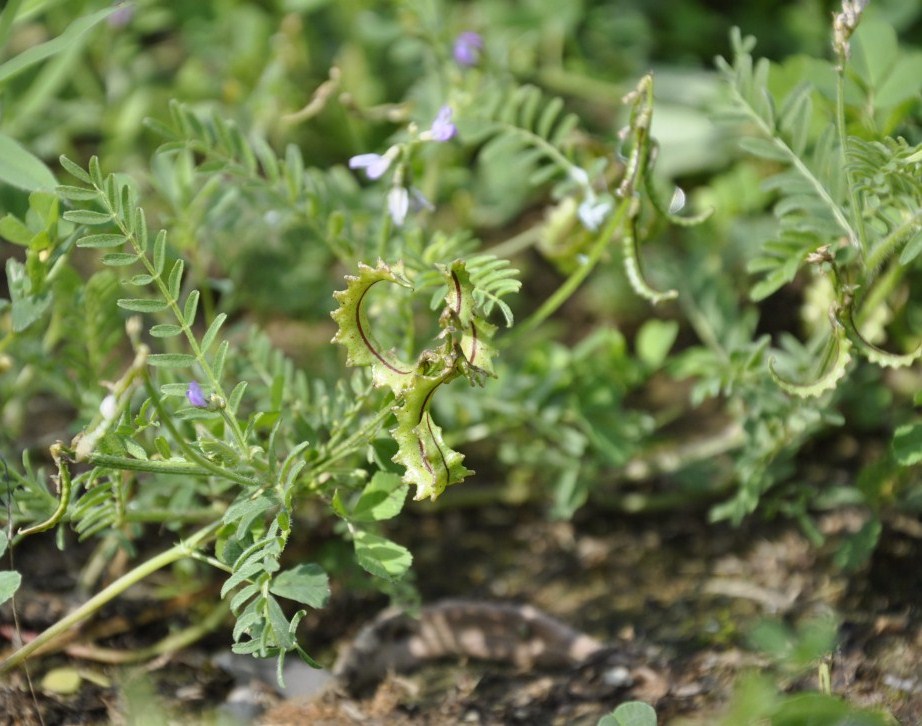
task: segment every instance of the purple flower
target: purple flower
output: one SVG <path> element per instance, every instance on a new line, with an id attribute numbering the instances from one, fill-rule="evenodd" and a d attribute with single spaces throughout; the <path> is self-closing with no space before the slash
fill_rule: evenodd
<path id="1" fill-rule="evenodd" d="M 133 19 L 135 10 L 133 4 L 127 3 L 119 6 L 114 12 L 108 16 L 106 20 L 108 25 L 114 29 L 120 29 L 126 27 Z"/>
<path id="2" fill-rule="evenodd" d="M 611 210 L 612 206 L 610 199 L 588 196 L 579 206 L 577 212 L 579 218 L 584 227 L 591 231 L 597 231 L 604 220 Z"/>
<path id="3" fill-rule="evenodd" d="M 455 125 L 451 120 L 453 111 L 450 106 L 443 105 L 440 109 L 429 131 L 432 140 L 439 142 L 444 142 L 449 140 L 455 136 L 457 129 Z"/>
<path id="4" fill-rule="evenodd" d="M 395 186 L 390 189 L 387 199 L 387 206 L 394 223 L 398 226 L 402 225 L 406 218 L 409 208 L 409 194 L 406 188 L 399 186 Z"/>
<path id="5" fill-rule="evenodd" d="M 186 392 L 187 399 L 192 406 L 199 408 L 203 408 L 207 407 L 208 403 L 205 398 L 202 390 L 199 384 L 195 381 L 191 381 L 188 386 Z"/>
<path id="6" fill-rule="evenodd" d="M 366 174 L 369 179 L 374 180 L 378 179 L 386 172 L 389 167 L 391 162 L 391 158 L 374 153 L 367 153 L 354 156 L 349 159 L 348 166 L 352 169 L 364 169 Z"/>
<path id="7" fill-rule="evenodd" d="M 453 56 L 455 60 L 459 65 L 467 67 L 473 66 L 478 62 L 480 54 L 483 48 L 483 39 L 478 33 L 467 31 L 459 34 L 454 41 L 453 50 Z"/>

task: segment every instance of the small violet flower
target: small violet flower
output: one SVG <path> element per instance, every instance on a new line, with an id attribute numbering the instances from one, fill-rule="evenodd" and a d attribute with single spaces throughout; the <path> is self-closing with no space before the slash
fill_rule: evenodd
<path id="1" fill-rule="evenodd" d="M 452 121 L 452 108 L 444 104 L 439 111 L 429 130 L 429 138 L 437 142 L 444 142 L 449 140 L 454 137 L 457 132 L 457 128 Z"/>
<path id="2" fill-rule="evenodd" d="M 205 398 L 202 390 L 199 384 L 195 381 L 191 381 L 188 386 L 186 392 L 187 399 L 192 406 L 199 408 L 203 408 L 207 407 L 208 403 Z"/>
<path id="3" fill-rule="evenodd" d="M 135 11 L 134 6 L 130 3 L 125 3 L 118 6 L 106 19 L 108 25 L 114 29 L 120 29 L 124 28 L 130 24 L 134 16 Z"/>
<path id="4" fill-rule="evenodd" d="M 364 169 L 367 177 L 372 180 L 378 179 L 386 172 L 390 165 L 391 159 L 389 156 L 371 153 L 357 155 L 350 158 L 348 164 L 349 168 L 354 169 Z"/>
<path id="5" fill-rule="evenodd" d="M 387 202 L 388 210 L 394 223 L 398 226 L 402 225 L 406 218 L 409 208 L 409 194 L 407 189 L 401 186 L 393 186 L 388 193 Z"/>
<path id="6" fill-rule="evenodd" d="M 578 207 L 577 214 L 584 227 L 591 231 L 597 231 L 611 210 L 612 204 L 610 200 L 605 198 L 598 198 L 593 195 L 585 198 Z"/>
<path id="7" fill-rule="evenodd" d="M 454 41 L 453 50 L 453 57 L 458 64 L 465 67 L 469 67 L 473 66 L 478 62 L 480 54 L 483 48 L 483 39 L 478 33 L 467 31 L 459 34 Z"/>

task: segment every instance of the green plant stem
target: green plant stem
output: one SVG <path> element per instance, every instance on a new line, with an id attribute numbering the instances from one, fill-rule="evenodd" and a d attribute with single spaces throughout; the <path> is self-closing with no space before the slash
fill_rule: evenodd
<path id="1" fill-rule="evenodd" d="M 144 376 L 144 384 L 154 405 L 157 409 L 161 420 L 170 432 L 186 456 L 197 464 L 204 470 L 219 477 L 229 479 L 245 486 L 259 485 L 258 481 L 213 463 L 194 449 L 177 430 L 172 420 L 163 408 L 158 394 L 148 376 Z"/>
<path id="2" fill-rule="evenodd" d="M 867 254 L 867 239 L 863 216 L 859 202 L 853 175 L 848 160 L 848 138 L 845 120 L 845 113 L 844 64 L 840 64 L 837 70 L 836 103 L 836 126 L 841 152 L 842 162 L 845 174 L 848 191 L 852 223 L 856 231 L 858 246 L 863 254 Z"/>
<path id="3" fill-rule="evenodd" d="M 206 476 L 215 473 L 203 467 L 185 462 L 178 462 L 159 460 L 142 460 L 129 457 L 94 453 L 89 456 L 86 461 L 90 465 L 122 470 L 138 471 L 162 474 L 197 476 Z"/>
<path id="4" fill-rule="evenodd" d="M 391 408 L 388 407 L 381 410 L 359 430 L 347 439 L 339 444 L 312 464 L 312 468 L 316 469 L 320 466 L 327 466 L 331 464 L 344 456 L 349 454 L 356 445 L 363 439 L 368 438 L 392 413 Z"/>
<path id="5" fill-rule="evenodd" d="M 885 273 L 879 276 L 870 287 L 855 315 L 856 324 L 863 324 L 888 298 L 902 278 L 904 270 L 903 266 L 894 261 L 888 268 Z"/>
<path id="6" fill-rule="evenodd" d="M 867 257 L 866 267 L 870 271 L 876 270 L 901 244 L 906 242 L 913 229 L 922 223 L 922 209 L 917 209 L 915 213 L 893 230 L 870 251 Z"/>
<path id="7" fill-rule="evenodd" d="M 54 639 L 92 615 L 132 586 L 159 570 L 185 558 L 190 557 L 195 550 L 214 536 L 222 522 L 216 521 L 201 529 L 186 540 L 180 542 L 161 554 L 136 567 L 112 583 L 77 609 L 48 628 L 31 641 L 17 650 L 0 664 L 0 674 L 6 673 L 19 666 L 34 653 Z"/>
<path id="8" fill-rule="evenodd" d="M 629 212 L 632 200 L 626 198 L 619 205 L 599 235 L 584 264 L 580 265 L 543 304 L 522 323 L 516 326 L 512 333 L 505 338 L 507 344 L 539 326 L 573 295 L 578 288 L 595 267 L 600 259 L 609 242 L 616 232 L 623 224 Z"/>
<path id="9" fill-rule="evenodd" d="M 178 299 L 174 299 L 167 283 L 163 278 L 162 272 L 156 268 L 139 239 L 119 214 L 119 210 L 113 207 L 105 190 L 94 184 L 102 205 L 111 216 L 113 221 L 130 245 L 147 272 L 161 297 L 166 303 L 180 326 L 194 357 L 204 373 L 212 390 L 222 399 L 227 400 L 227 396 L 211 365 L 207 361 L 191 326 L 192 321 L 186 321 L 184 311 L 180 308 Z M 235 417 L 227 417 L 228 425 L 241 456 L 249 460 L 249 449 L 242 431 Z M 132 210 L 124 210 L 124 214 L 130 214 Z M 140 221 L 143 225 L 143 215 Z"/>
<path id="10" fill-rule="evenodd" d="M 600 99 L 619 99 L 629 90 L 622 84 L 615 84 L 593 78 L 569 71 L 561 66 L 541 68 L 537 75 L 541 86 L 553 92 L 571 97 L 579 97 L 590 101 L 594 104 L 598 104 Z"/>
<path id="11" fill-rule="evenodd" d="M 122 522 L 175 524 L 180 523 L 198 523 L 222 516 L 223 512 L 226 508 L 223 504 L 216 503 L 216 506 L 178 511 L 169 509 L 148 509 L 141 511 L 127 511 L 122 518 Z"/>
<path id="12" fill-rule="evenodd" d="M 0 13 L 0 52 L 4 51 L 12 31 L 12 27 L 23 1 L 24 0 L 8 0 L 4 9 Z"/>
<path id="13" fill-rule="evenodd" d="M 171 634 L 149 647 L 136 650 L 126 651 L 74 644 L 67 649 L 70 654 L 99 662 L 114 664 L 126 664 L 142 662 L 164 654 L 175 653 L 191 645 L 211 632 L 221 624 L 230 610 L 229 603 L 222 600 L 203 618 L 193 625 Z"/>
<path id="14" fill-rule="evenodd" d="M 485 250 L 483 252 L 502 258 L 508 258 L 536 244 L 540 239 L 542 228 L 539 226 L 531 226 L 518 234 Z"/>

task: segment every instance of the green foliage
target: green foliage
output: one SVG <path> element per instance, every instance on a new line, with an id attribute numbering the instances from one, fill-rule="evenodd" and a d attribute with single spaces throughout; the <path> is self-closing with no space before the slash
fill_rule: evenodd
<path id="1" fill-rule="evenodd" d="M 599 720 L 597 726 L 656 726 L 657 720 L 655 710 L 648 704 L 638 701 L 632 701 L 620 705 L 609 714 Z"/>
<path id="2" fill-rule="evenodd" d="M 641 512 L 706 503 L 712 520 L 782 515 L 794 518 L 819 543 L 813 512 L 843 503 L 865 507 L 865 525 L 840 543 L 835 563 L 849 572 L 865 565 L 893 512 L 922 512 L 916 472 L 922 446 L 913 399 L 922 349 L 919 258 L 922 251 L 922 139 L 919 132 L 920 53 L 906 46 L 882 14 L 835 20 L 832 62 L 794 54 L 776 62 L 752 57 L 756 41 L 733 30 L 728 59 L 720 59 L 722 137 L 738 137 L 743 157 L 729 160 L 724 148 L 681 148 L 683 166 L 656 137 L 680 134 L 708 109 L 689 106 L 681 80 L 693 77 L 714 96 L 716 81 L 700 72 L 660 85 L 645 69 L 654 27 L 673 28 L 678 20 L 626 2 L 622 28 L 597 4 L 405 2 L 400 9 L 357 3 L 254 3 L 137 4 L 130 26 L 100 31 L 118 9 L 88 0 L 78 4 L 9 2 L 0 13 L 0 204 L 6 286 L 0 304 L 0 450 L 11 461 L 3 502 L 10 545 L 52 529 L 61 547 L 82 539 L 139 560 L 128 581 L 183 559 L 206 584 L 220 577 L 236 652 L 283 658 L 293 651 L 312 664 L 296 633 L 308 610 L 326 606 L 332 585 L 363 580 L 396 598 L 407 597 L 413 555 L 386 526 L 413 500 L 465 501 L 475 461 L 494 501 L 537 501 L 553 517 L 568 518 L 586 504 Z M 751 712 L 794 722 L 804 703 L 835 720 L 845 706 L 835 698 L 767 695 L 755 684 Z M 828 47 L 828 19 L 798 7 L 766 31 L 777 50 L 782 27 L 817 53 Z M 839 435 L 864 449 L 847 483 L 819 481 L 808 463 L 832 450 Z M 351 560 L 288 563 L 318 522 L 327 524 Z M 763 648 L 803 665 L 819 652 L 807 633 L 765 626 Z M 472 65 L 451 58 L 452 36 L 481 24 L 483 51 Z M 650 707 L 625 703 L 605 723 L 654 723 Z M 35 433 L 34 402 L 49 401 L 66 422 Z M 178 542 L 147 561 L 146 547 L 157 532 Z M 11 668 L 54 635 L 45 633 L 6 663 Z M 717 31 L 700 12 L 688 20 L 706 38 Z M 19 574 L 4 572 L 0 599 L 15 592 Z M 122 593 L 114 584 L 103 589 L 93 607 Z M 890 9 L 890 19 L 906 27 L 915 15 Z M 686 34 L 689 54 L 712 47 Z"/>
<path id="3" fill-rule="evenodd" d="M 4 603 L 12 597 L 18 589 L 21 583 L 22 578 L 20 573 L 13 571 L 0 571 L 0 604 Z M 4 532 L 0 532 L 0 557 L 6 552 L 9 544 L 8 535 Z"/>
<path id="4" fill-rule="evenodd" d="M 862 726 L 893 726 L 896 722 L 891 715 L 879 710 L 859 708 L 838 697 L 821 693 L 801 693 L 786 695 L 778 693 L 766 677 L 752 675 L 741 680 L 727 711 L 720 723 L 728 725 L 751 719 L 767 719 L 770 723 L 788 726 L 807 723 L 823 726 L 841 726 L 854 724 Z"/>

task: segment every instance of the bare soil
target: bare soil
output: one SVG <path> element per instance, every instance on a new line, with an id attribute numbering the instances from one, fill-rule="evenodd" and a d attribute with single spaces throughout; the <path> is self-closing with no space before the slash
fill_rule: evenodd
<path id="1" fill-rule="evenodd" d="M 365 698 L 356 699 L 330 687 L 311 698 L 280 700 L 267 685 L 261 692 L 265 723 L 498 724 L 593 724 L 622 701 L 638 698 L 655 704 L 661 723 L 710 724 L 728 706 L 741 673 L 769 672 L 781 691 L 817 690 L 817 665 L 789 672 L 748 644 L 753 626 L 765 617 L 795 626 L 814 616 L 835 613 L 839 619 L 838 644 L 829 661 L 833 692 L 855 704 L 888 709 L 901 725 L 922 724 L 922 541 L 915 522 L 889 522 L 872 560 L 859 572 L 844 575 L 831 564 L 839 537 L 861 525 L 861 512 L 848 510 L 820 518 L 828 543 L 817 549 L 789 522 L 748 523 L 739 528 L 707 523 L 704 513 L 686 512 L 639 518 L 588 507 L 572 523 L 548 522 L 537 510 L 498 506 L 426 513 L 411 508 L 391 536 L 413 550 L 415 579 L 424 603 L 448 597 L 530 604 L 611 646 L 603 655 L 572 668 L 523 672 L 507 663 L 450 660 L 387 678 Z M 155 580 L 84 628 L 66 651 L 34 660 L 30 666 L 34 693 L 20 672 L 0 684 L 0 724 L 122 723 L 137 667 L 99 663 L 99 652 L 130 652 L 156 641 L 183 624 L 216 593 L 203 592 L 164 600 Z M 233 678 L 214 663 L 213 653 L 229 646 L 229 632 L 220 631 L 180 653 L 140 663 L 151 701 L 176 723 L 222 723 L 216 711 L 236 686 Z M 29 567 L 29 587 L 16 598 L 21 633 L 40 630 L 86 596 L 75 590 L 82 548 L 56 552 L 50 538 L 19 553 L 19 567 Z M 379 593 L 334 588 L 332 603 L 304 621 L 300 639 L 327 666 L 337 653 L 388 601 Z M 42 690 L 42 678 L 54 667 L 93 673 L 71 695 Z M 3 637 L 12 637 L 14 627 L 9 606 L 0 612 Z"/>

